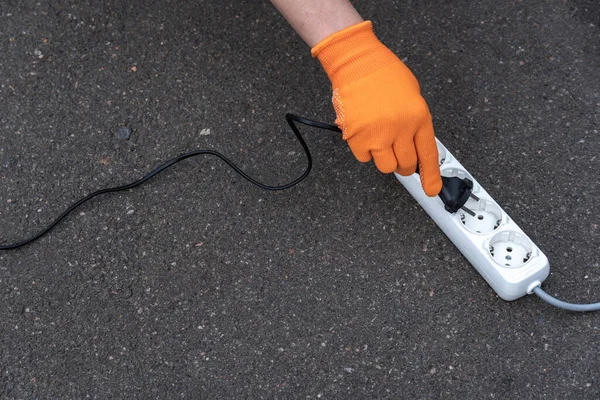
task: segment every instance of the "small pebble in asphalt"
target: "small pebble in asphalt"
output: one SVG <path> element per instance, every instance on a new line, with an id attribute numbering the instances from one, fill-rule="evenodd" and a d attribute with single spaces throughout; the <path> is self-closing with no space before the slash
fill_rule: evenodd
<path id="1" fill-rule="evenodd" d="M 131 135 L 132 131 L 129 127 L 123 126 L 121 127 L 119 127 L 117 133 L 118 138 L 122 140 L 129 140 Z"/>

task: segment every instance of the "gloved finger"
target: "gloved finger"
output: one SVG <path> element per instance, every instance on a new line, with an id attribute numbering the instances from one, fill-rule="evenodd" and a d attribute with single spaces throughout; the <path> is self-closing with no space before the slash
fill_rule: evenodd
<path id="1" fill-rule="evenodd" d="M 383 173 L 390 173 L 397 169 L 398 163 L 395 155 L 393 149 L 391 147 L 380 150 L 372 151 L 373 158 L 378 169 Z"/>
<path id="2" fill-rule="evenodd" d="M 348 140 L 348 144 L 354 156 L 358 161 L 363 162 L 369 162 L 372 158 L 371 152 L 365 147 L 359 145 L 361 144 L 356 142 L 356 137 L 353 137 Z"/>
<path id="3" fill-rule="evenodd" d="M 424 124 L 420 126 L 414 139 L 416 149 L 419 163 L 419 169 L 422 186 L 426 194 L 431 197 L 438 195 L 442 187 L 442 183 L 439 166 L 438 153 L 434 133 L 432 122 L 429 118 Z"/>
<path id="4" fill-rule="evenodd" d="M 409 176 L 413 174 L 416 170 L 417 162 L 417 154 L 414 142 L 410 138 L 407 140 L 399 139 L 394 142 L 393 147 L 395 155 L 397 159 L 398 165 L 396 172 L 403 176 Z"/>

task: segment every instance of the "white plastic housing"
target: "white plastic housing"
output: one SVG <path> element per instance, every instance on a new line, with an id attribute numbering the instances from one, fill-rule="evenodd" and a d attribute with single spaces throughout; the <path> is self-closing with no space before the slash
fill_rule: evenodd
<path id="1" fill-rule="evenodd" d="M 437 141 L 441 172 L 443 176 L 452 176 L 467 177 L 472 180 L 474 185 L 473 192 L 481 201 L 470 199 L 465 206 L 478 214 L 474 217 L 461 210 L 453 214 L 446 211 L 440 197 L 428 197 L 423 191 L 418 174 L 405 177 L 395 173 L 397 178 L 475 268 L 503 300 L 511 301 L 531 293 L 534 287 L 540 286 L 549 274 L 549 265 L 547 257 L 527 236 L 519 227 L 439 141 Z"/>

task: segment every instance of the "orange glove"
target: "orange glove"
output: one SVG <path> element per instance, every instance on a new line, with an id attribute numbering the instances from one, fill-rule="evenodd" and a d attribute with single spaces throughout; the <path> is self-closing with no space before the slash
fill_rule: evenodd
<path id="1" fill-rule="evenodd" d="M 333 34 L 316 45 L 310 53 L 320 61 L 332 82 L 334 107 L 336 112 L 336 121 L 356 158 L 362 162 L 367 162 L 374 158 L 377 168 L 384 173 L 396 172 L 407 177 L 415 172 L 418 160 L 421 182 L 427 196 L 436 196 L 441 190 L 442 184 L 438 161 L 438 156 L 431 116 L 427 105 L 420 93 L 420 87 L 415 77 L 402 61 L 376 38 L 370 21 L 364 21 Z"/>

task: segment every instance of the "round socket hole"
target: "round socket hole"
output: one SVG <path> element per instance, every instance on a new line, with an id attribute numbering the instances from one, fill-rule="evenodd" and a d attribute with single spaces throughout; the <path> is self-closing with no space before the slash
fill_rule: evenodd
<path id="1" fill-rule="evenodd" d="M 512 231 L 505 231 L 494 235 L 490 241 L 489 249 L 489 253 L 496 262 L 501 265 L 512 268 L 517 268 L 526 264 L 531 257 L 533 248 L 532 242 L 525 235 Z"/>
<path id="2" fill-rule="evenodd" d="M 470 215 L 463 210 L 459 210 L 460 219 L 464 226 L 470 231 L 474 233 L 482 233 L 480 234 L 491 232 L 498 228 L 502 219 L 502 210 L 495 204 L 493 202 L 482 199 L 478 201 L 470 198 L 464 206 L 475 213 L 475 216 Z"/>

